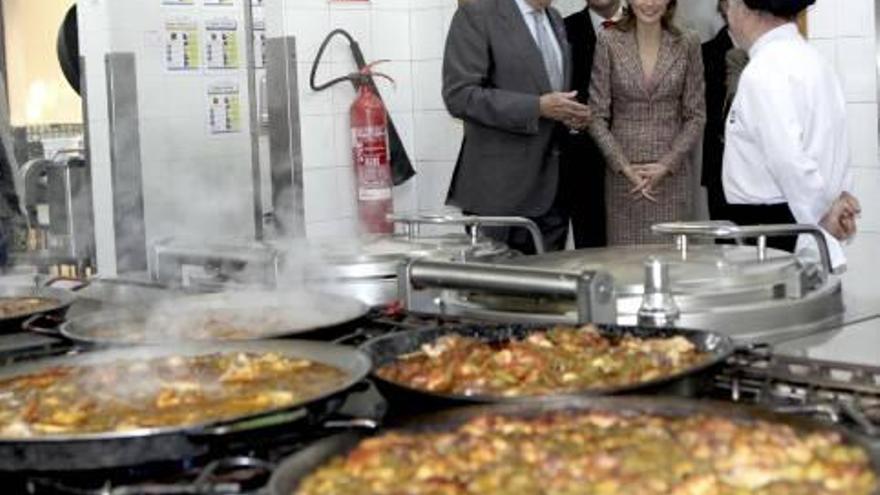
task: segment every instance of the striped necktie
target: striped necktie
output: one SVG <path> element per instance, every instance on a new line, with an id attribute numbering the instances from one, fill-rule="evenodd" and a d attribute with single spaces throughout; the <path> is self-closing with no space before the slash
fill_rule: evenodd
<path id="1" fill-rule="evenodd" d="M 544 11 L 534 10 L 532 14 L 534 18 L 537 45 L 542 55 L 543 60 L 553 91 L 563 91 L 563 77 L 561 69 L 561 64 L 552 44 L 551 33 L 548 33 L 543 22 Z"/>

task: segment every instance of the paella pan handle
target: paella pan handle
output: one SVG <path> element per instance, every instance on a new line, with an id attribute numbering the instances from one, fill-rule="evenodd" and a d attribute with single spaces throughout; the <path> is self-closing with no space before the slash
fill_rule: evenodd
<path id="1" fill-rule="evenodd" d="M 261 429 L 287 425 L 306 418 L 309 413 L 304 409 L 297 410 L 266 416 L 254 419 L 218 425 L 188 432 L 189 438 L 208 440 L 225 438 L 231 435 L 242 433 L 257 429 Z M 377 420 L 366 418 L 354 418 L 341 420 L 327 420 L 321 425 L 325 428 L 339 430 L 351 430 L 374 431 L 378 429 L 380 425 Z"/>
<path id="2" fill-rule="evenodd" d="M 22 325 L 22 329 L 27 332 L 31 332 L 37 334 L 57 338 L 63 336 L 60 330 L 60 325 L 64 323 L 64 319 L 54 315 L 48 314 L 39 314 L 29 317 Z M 53 327 L 42 326 L 37 323 L 41 321 L 49 321 L 55 324 Z"/>
<path id="3" fill-rule="evenodd" d="M 305 408 L 300 408 L 295 410 L 274 414 L 246 420 L 220 424 L 201 428 L 187 432 L 187 436 L 194 440 L 203 440 L 208 441 L 216 439 L 224 438 L 228 436 L 248 432 L 254 430 L 286 425 L 302 420 L 308 417 L 308 412 Z"/>
<path id="4" fill-rule="evenodd" d="M 688 238 L 728 239 L 738 241 L 745 239 L 757 239 L 757 254 L 759 262 L 767 259 L 767 239 L 771 237 L 788 237 L 800 235 L 808 235 L 814 238 L 818 247 L 821 264 L 823 268 L 823 279 L 833 273 L 828 245 L 823 231 L 816 226 L 803 224 L 785 225 L 771 225 L 737 226 L 729 222 L 675 222 L 652 225 L 652 232 L 659 234 L 675 235 L 683 256 L 687 255 Z"/>
<path id="5" fill-rule="evenodd" d="M 521 217 L 491 216 L 430 215 L 389 215 L 390 220 L 396 224 L 401 224 L 405 226 L 405 233 L 411 241 L 417 240 L 420 235 L 420 226 L 425 225 L 444 225 L 461 226 L 470 228 L 472 245 L 476 245 L 480 238 L 480 231 L 482 227 L 517 227 L 526 229 L 531 235 L 537 254 L 545 253 L 545 247 L 543 235 L 535 222 L 527 218 Z"/>

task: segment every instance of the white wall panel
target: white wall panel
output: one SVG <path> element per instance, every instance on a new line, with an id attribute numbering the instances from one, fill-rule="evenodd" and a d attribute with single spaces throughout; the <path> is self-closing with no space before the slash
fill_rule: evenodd
<path id="1" fill-rule="evenodd" d="M 878 161 L 878 113 L 877 102 L 869 103 L 851 103 L 847 105 L 847 119 L 848 133 L 850 142 L 851 162 L 854 167 L 860 167 L 875 168 L 879 166 Z"/>

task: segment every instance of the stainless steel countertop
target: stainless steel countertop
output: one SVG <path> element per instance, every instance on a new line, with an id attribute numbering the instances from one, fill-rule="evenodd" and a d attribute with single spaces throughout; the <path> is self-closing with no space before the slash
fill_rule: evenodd
<path id="1" fill-rule="evenodd" d="M 787 341 L 776 346 L 776 350 L 780 354 L 865 365 L 880 366 L 880 296 L 871 299 L 851 297 L 844 290 L 844 298 L 846 309 L 841 322 L 834 328 L 819 332 L 812 335 Z"/>

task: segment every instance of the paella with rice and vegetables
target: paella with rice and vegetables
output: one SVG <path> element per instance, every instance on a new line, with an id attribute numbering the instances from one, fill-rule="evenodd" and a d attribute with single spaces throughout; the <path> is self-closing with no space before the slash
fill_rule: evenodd
<path id="1" fill-rule="evenodd" d="M 449 431 L 413 433 L 393 432 L 365 440 L 348 453 L 332 459 L 300 482 L 294 495 L 396 495 L 400 494 L 481 495 L 669 494 L 676 495 L 869 495 L 878 485 L 865 450 L 845 443 L 838 433 L 831 431 L 801 432 L 787 425 L 766 421 L 742 421 L 702 414 L 685 417 L 591 411 L 546 413 L 526 419 L 494 414 L 481 415 Z"/>
<path id="2" fill-rule="evenodd" d="M 40 438 L 52 436 L 123 432 L 147 428 L 182 427 L 215 422 L 293 406 L 315 398 L 350 379 L 344 370 L 306 359 L 288 357 L 277 353 L 230 352 L 191 356 L 174 356 L 145 359 L 125 359 L 103 364 L 53 367 L 41 371 L 0 380 L 0 438 Z"/>
<path id="3" fill-rule="evenodd" d="M 377 374 L 382 379 L 411 388 L 437 393 L 514 397 L 558 394 L 634 385 L 670 377 L 707 362 L 714 356 L 710 353 L 703 352 L 684 336 L 645 338 L 632 335 L 605 335 L 594 326 L 579 328 L 562 326 L 533 333 L 522 339 L 514 339 L 501 342 L 488 342 L 475 338 L 456 334 L 444 336 L 422 347 L 419 351 L 405 355 L 378 369 Z"/>

